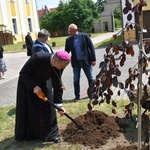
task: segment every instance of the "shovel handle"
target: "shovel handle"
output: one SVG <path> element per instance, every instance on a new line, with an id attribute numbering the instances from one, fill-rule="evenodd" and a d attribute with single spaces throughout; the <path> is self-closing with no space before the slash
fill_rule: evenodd
<path id="1" fill-rule="evenodd" d="M 83 129 L 73 118 L 66 113 L 63 114 L 72 121 L 78 128 L 79 129 Z M 44 101 L 48 101 L 49 103 L 59 111 L 64 111 L 59 107 L 58 107 L 53 103 L 46 98 L 44 98 Z"/>
<path id="2" fill-rule="evenodd" d="M 44 96 L 46 95 L 41 91 L 36 95 L 44 101 L 47 101 L 55 108 L 59 111 L 63 111 L 61 108 L 57 106 L 53 103 L 47 99 L 48 98 Z M 78 128 L 79 129 L 83 129 L 82 126 L 81 126 L 70 116 L 66 113 L 63 114 L 72 121 Z"/>

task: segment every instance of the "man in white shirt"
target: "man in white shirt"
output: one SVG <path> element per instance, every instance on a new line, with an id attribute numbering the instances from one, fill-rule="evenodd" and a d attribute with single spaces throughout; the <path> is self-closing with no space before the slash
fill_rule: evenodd
<path id="1" fill-rule="evenodd" d="M 39 52 L 54 53 L 52 49 L 49 44 L 46 43 L 48 39 L 49 35 L 50 36 L 49 32 L 45 29 L 41 29 L 38 33 L 38 37 L 33 44 L 32 49 L 32 55 L 35 53 Z M 46 85 L 50 92 L 47 94 L 49 94 L 49 98 L 50 96 L 52 100 L 53 98 L 53 87 L 52 89 L 53 85 L 52 80 L 50 77 L 47 81 Z"/>
<path id="2" fill-rule="evenodd" d="M 48 38 L 50 35 L 48 31 L 44 29 L 40 30 L 38 33 L 38 37 L 33 44 L 32 49 L 32 54 L 36 53 L 37 52 L 43 52 L 54 53 L 52 49 L 48 43 L 46 43 L 48 39 Z"/>

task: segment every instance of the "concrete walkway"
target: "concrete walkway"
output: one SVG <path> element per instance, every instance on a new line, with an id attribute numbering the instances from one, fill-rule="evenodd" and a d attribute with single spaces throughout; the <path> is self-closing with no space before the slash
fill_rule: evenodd
<path id="1" fill-rule="evenodd" d="M 16 101 L 16 91 L 18 78 L 19 72 L 22 67 L 24 64 L 24 63 L 30 58 L 26 56 L 26 52 L 20 52 L 18 53 L 8 53 L 4 54 L 4 56 L 6 63 L 8 71 L 5 73 L 6 77 L 6 79 L 1 79 L 0 82 L 0 107 L 13 105 Z M 72 68 L 70 63 L 69 66 L 65 69 L 63 74 L 62 79 L 65 85 L 66 89 L 64 92 L 63 97 L 64 100 L 70 100 L 74 99 L 73 77 Z M 87 92 L 88 82 L 82 70 L 81 75 L 81 81 L 80 79 L 81 85 L 81 98 L 83 98 L 87 97 Z M 98 65 L 99 67 L 99 62 L 103 59 L 103 55 L 105 51 L 105 49 L 103 48 L 101 49 L 96 49 L 97 63 L 97 65 L 93 68 L 94 76 L 96 76 L 99 71 Z M 94 44 L 101 42 L 101 41 L 112 37 L 113 34 L 116 34 L 113 32 L 109 32 L 91 39 L 92 40 Z M 59 49 L 55 49 L 54 52 L 55 50 L 57 51 Z M 125 95 L 121 95 L 124 97 L 125 97 Z"/>

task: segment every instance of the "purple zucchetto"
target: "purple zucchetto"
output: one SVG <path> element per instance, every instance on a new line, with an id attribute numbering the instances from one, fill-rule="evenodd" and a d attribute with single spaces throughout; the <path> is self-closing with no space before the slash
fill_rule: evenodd
<path id="1" fill-rule="evenodd" d="M 66 61 L 70 60 L 70 56 L 69 53 L 64 50 L 58 50 L 60 51 L 56 52 L 57 56 L 62 60 Z"/>

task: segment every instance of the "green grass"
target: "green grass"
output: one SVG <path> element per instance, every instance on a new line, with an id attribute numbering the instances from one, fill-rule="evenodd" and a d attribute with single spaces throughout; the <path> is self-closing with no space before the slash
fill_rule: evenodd
<path id="1" fill-rule="evenodd" d="M 101 42 L 96 44 L 95 47 L 95 48 L 99 48 L 105 46 L 106 46 L 110 43 L 115 44 L 121 44 L 123 41 L 121 37 L 119 37 L 116 39 L 110 38 Z"/>
<path id="2" fill-rule="evenodd" d="M 56 47 L 64 47 L 65 45 L 65 40 L 67 37 L 68 36 L 64 36 L 62 37 L 54 37 L 49 40 L 48 42 L 52 47 L 52 42 L 56 42 Z"/>
<path id="3" fill-rule="evenodd" d="M 63 150 L 80 150 L 82 149 L 82 145 L 76 144 L 69 145 L 68 143 L 62 142 L 60 145 L 38 141 L 27 142 L 27 141 L 20 142 L 16 142 L 14 139 L 14 135 L 15 115 L 15 106 L 12 106 L 8 107 L 0 107 L 0 149 L 3 150 L 17 150 L 15 149 L 22 150 L 47 150 L 58 150 L 56 149 Z M 80 115 L 83 115 L 88 111 L 87 106 L 89 100 L 82 100 L 77 103 L 74 103 L 68 100 L 69 101 L 64 101 L 64 106 L 66 110 L 67 113 L 73 118 L 75 118 Z M 109 115 L 114 115 L 111 113 L 112 107 L 113 109 L 112 105 L 108 105 L 107 103 L 103 103 L 102 105 L 96 105 L 93 110 L 97 110 L 102 111 Z M 61 115 L 57 114 L 58 118 L 58 122 L 59 128 L 62 132 L 63 129 L 65 129 L 66 125 L 71 122 L 68 118 L 64 116 L 59 116 Z M 129 101 L 127 100 L 118 100 L 120 101 L 116 101 L 118 106 L 116 109 L 118 113 L 118 116 L 124 116 L 124 112 L 123 110 L 125 105 L 129 103 Z M 136 109 L 135 109 L 133 114 L 136 114 Z M 133 128 L 131 131 L 132 132 Z"/>
<path id="4" fill-rule="evenodd" d="M 14 44 L 3 46 L 4 50 L 4 52 L 17 52 L 26 51 L 26 49 L 23 49 L 22 44 L 23 46 L 24 42 L 19 42 L 16 44 Z"/>
<path id="5" fill-rule="evenodd" d="M 24 44 L 26 43 L 24 42 L 17 42 L 19 43 L 15 44 L 3 46 L 4 50 L 5 53 L 12 52 L 21 52 L 26 51 L 26 47 L 24 50 L 23 45 Z M 65 46 L 65 41 L 68 36 L 64 36 L 62 37 L 53 37 L 48 40 L 48 42 L 52 47 L 52 42 L 56 42 L 56 46 L 51 48 L 54 48 L 52 49 L 60 48 Z M 107 41 L 104 41 L 101 43 L 96 44 L 95 47 L 99 47 L 99 45 L 104 46 L 105 46 L 110 42 L 108 41 L 112 41 L 112 39 L 108 39 Z M 101 34 L 105 34 L 103 32 L 101 33 L 93 33 L 91 34 L 91 38 L 95 37 Z"/>

